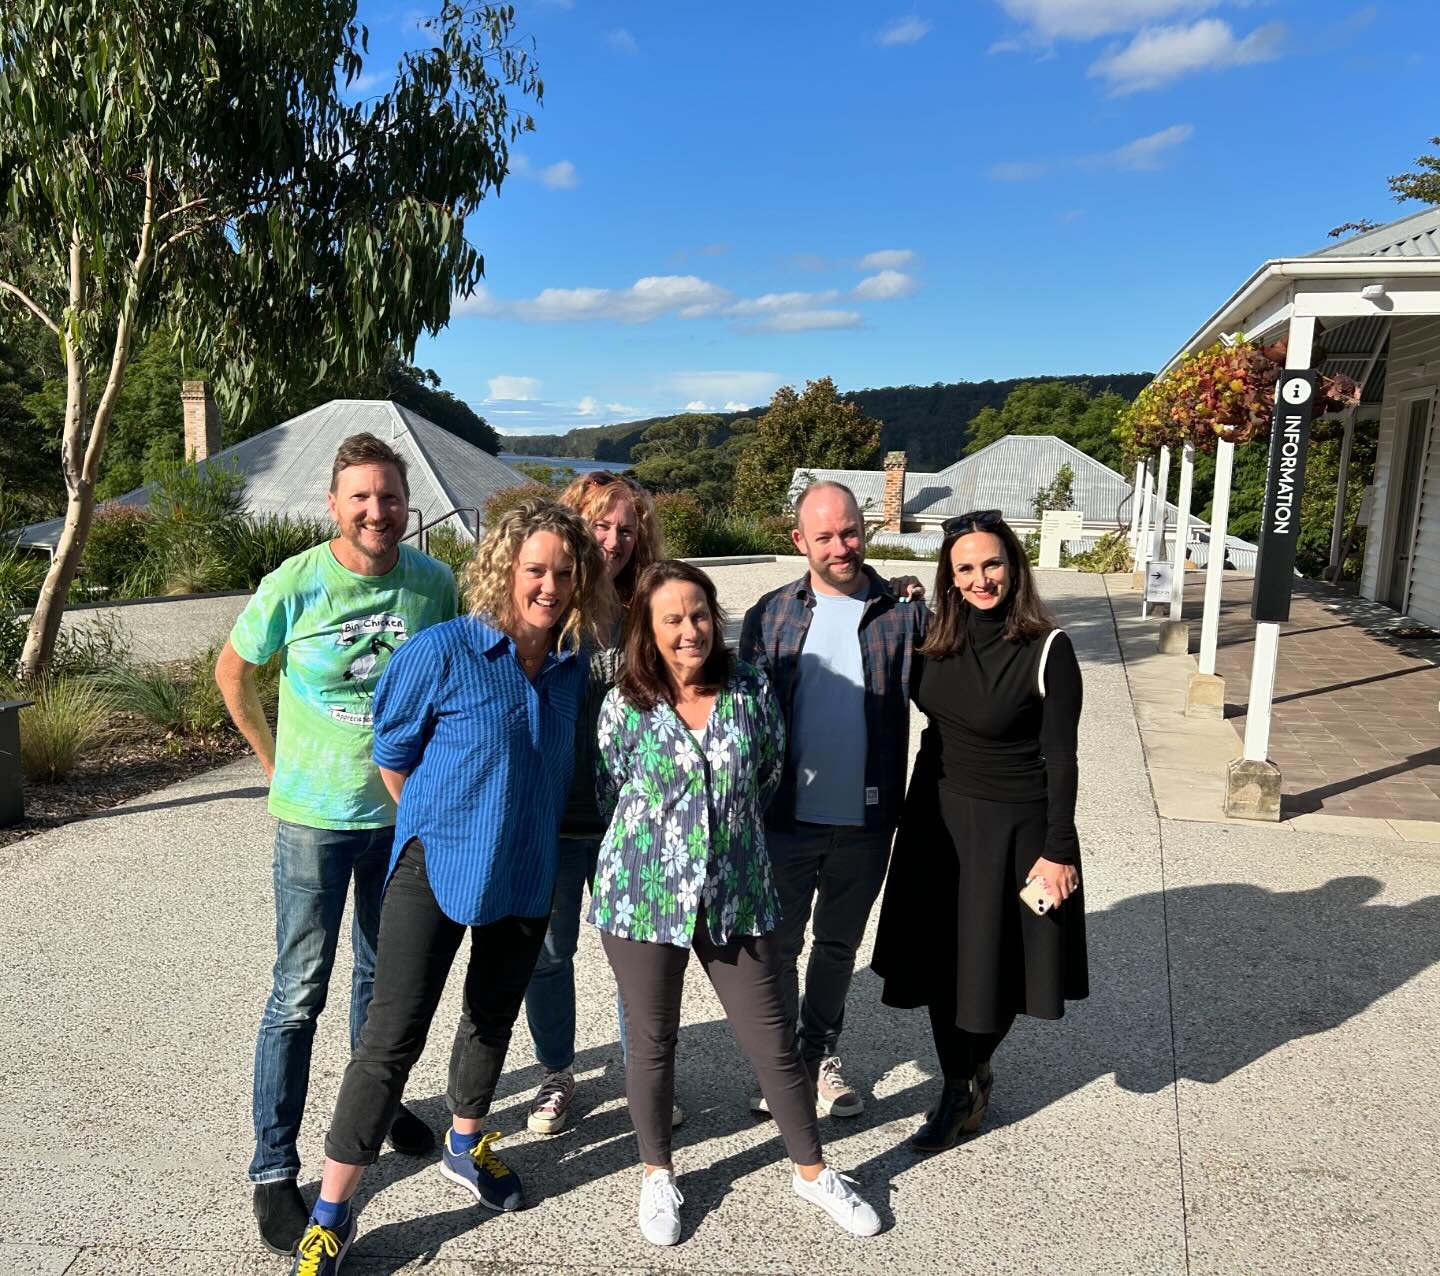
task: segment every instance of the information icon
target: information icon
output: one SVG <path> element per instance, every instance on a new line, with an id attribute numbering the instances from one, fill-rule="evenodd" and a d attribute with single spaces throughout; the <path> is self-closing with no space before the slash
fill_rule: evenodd
<path id="1" fill-rule="evenodd" d="M 1282 385 L 1281 392 L 1282 397 L 1287 403 L 1298 406 L 1308 401 L 1314 389 L 1307 378 L 1296 377 L 1285 380 Z"/>

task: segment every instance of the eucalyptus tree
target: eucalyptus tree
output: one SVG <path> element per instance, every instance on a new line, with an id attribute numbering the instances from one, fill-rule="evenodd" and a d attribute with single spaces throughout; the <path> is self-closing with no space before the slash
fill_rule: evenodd
<path id="1" fill-rule="evenodd" d="M 182 348 L 188 364 L 208 368 L 224 406 L 242 416 L 262 394 L 377 367 L 393 346 L 409 357 L 419 336 L 448 322 L 453 296 L 468 296 L 483 274 L 483 257 L 466 236 L 467 219 L 506 175 L 510 144 L 535 125 L 529 110 L 544 94 L 532 48 L 516 39 L 514 8 L 445 0 L 398 63 L 389 86 L 366 98 L 368 35 L 349 0 L 0 0 L 0 305 L 48 330 L 65 362 L 66 398 L 60 453 L 68 499 L 64 527 L 20 660 L 24 677 L 42 674 L 52 656 L 65 599 L 91 524 L 100 459 L 131 352 L 163 324 Z"/>

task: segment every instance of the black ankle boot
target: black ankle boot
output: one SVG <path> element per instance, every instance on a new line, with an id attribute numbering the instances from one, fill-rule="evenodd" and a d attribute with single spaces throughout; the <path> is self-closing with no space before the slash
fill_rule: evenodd
<path id="1" fill-rule="evenodd" d="M 964 1134 L 974 1133 L 979 1127 L 985 1113 L 978 1088 L 971 1080 L 946 1081 L 939 1102 L 927 1120 L 911 1139 L 911 1149 L 920 1153 L 932 1153 L 946 1150 L 955 1146 Z"/>
<path id="2" fill-rule="evenodd" d="M 262 1243 L 273 1253 L 287 1255 L 294 1252 L 307 1226 L 309 1213 L 294 1179 L 255 1185 L 253 1197 L 253 1208 L 259 1227 Z"/>

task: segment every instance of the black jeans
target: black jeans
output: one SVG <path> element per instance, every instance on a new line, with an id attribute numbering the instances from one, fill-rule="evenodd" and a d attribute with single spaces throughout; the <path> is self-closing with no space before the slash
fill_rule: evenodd
<path id="1" fill-rule="evenodd" d="M 387 889 L 381 909 L 374 992 L 361 1037 L 346 1070 L 325 1145 L 328 1158 L 347 1165 L 373 1164 L 398 1110 L 408 1075 L 420 1055 L 456 954 L 468 928 L 472 940 L 465 978 L 462 1013 L 451 1053 L 447 1099 L 452 1113 L 461 1118 L 480 1118 L 487 1113 L 546 930 L 548 917 L 509 917 L 481 926 L 467 927 L 446 917 L 436 902 L 425 872 L 423 846 L 414 838 L 406 846 Z"/>
<path id="2" fill-rule="evenodd" d="M 780 987 L 780 950 L 774 935 L 736 937 L 721 947 L 710 939 L 703 907 L 694 931 L 693 948 L 720 999 L 725 1015 L 754 1071 L 792 1162 L 811 1166 L 822 1160 L 816 1121 L 814 1087 L 798 1052 L 794 1027 L 786 1013 Z M 628 1102 L 642 1161 L 653 1166 L 670 1164 L 675 1048 L 680 1021 L 684 977 L 691 949 L 658 942 L 638 942 L 601 932 L 602 945 L 614 973 L 623 1004 L 627 1047 L 626 1082 Z"/>

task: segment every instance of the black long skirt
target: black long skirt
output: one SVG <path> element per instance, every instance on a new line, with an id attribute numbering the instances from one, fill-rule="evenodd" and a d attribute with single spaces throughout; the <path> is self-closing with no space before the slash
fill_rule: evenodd
<path id="1" fill-rule="evenodd" d="M 1038 917 L 1017 897 L 1030 868 L 1043 852 L 1047 826 L 1047 802 L 1006 803 L 965 796 L 942 790 L 932 781 L 912 784 L 896 842 L 883 901 L 872 967 L 884 979 L 882 1001 L 897 1008 L 955 1004 L 957 1027 L 980 1034 L 1002 1030 L 1015 1013 L 1053 1020 L 1063 1016 L 1065 1001 L 1082 999 L 1089 994 L 1082 887 L 1059 908 Z"/>

